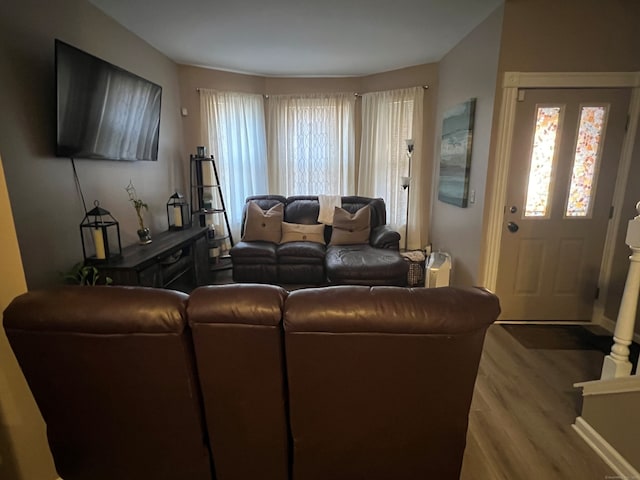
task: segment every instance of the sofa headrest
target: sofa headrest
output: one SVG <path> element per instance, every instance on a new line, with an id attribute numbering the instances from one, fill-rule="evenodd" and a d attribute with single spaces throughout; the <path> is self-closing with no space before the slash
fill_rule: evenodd
<path id="1" fill-rule="evenodd" d="M 189 322 L 192 327 L 199 324 L 233 324 L 275 326 L 281 325 L 283 306 L 287 297 L 287 291 L 281 287 L 275 285 L 259 284 L 230 284 L 226 285 L 205 286 L 197 288 L 191 293 L 187 309 Z"/>
<path id="2" fill-rule="evenodd" d="M 284 222 L 304 224 L 313 224 L 317 223 L 319 211 L 319 205 L 318 196 L 304 195 L 285 197 L 277 195 L 258 195 L 247 197 L 245 205 L 245 212 L 248 201 L 255 201 L 263 210 L 267 210 L 279 202 L 285 203 L 284 218 Z M 350 213 L 354 213 L 364 206 L 369 205 L 371 209 L 371 227 L 374 228 L 378 226 L 386 224 L 386 207 L 383 198 L 373 198 L 358 196 L 342 196 L 342 207 Z"/>
<path id="3" fill-rule="evenodd" d="M 500 309 L 498 298 L 491 292 L 478 288 L 420 288 L 348 286 L 336 286 L 297 290 L 290 293 L 285 305 L 284 328 L 287 333 L 307 332 L 357 333 L 440 334 L 458 334 L 484 329 L 499 317 Z"/>
<path id="4" fill-rule="evenodd" d="M 69 285 L 47 290 L 38 290 L 26 293 L 14 299 L 4 312 L 4 329 L 28 331 L 83 333 L 95 334 L 160 333 L 182 333 L 186 324 L 186 307 L 187 295 L 176 291 L 139 287 L 109 286 L 97 286 L 93 287 Z"/>
<path id="5" fill-rule="evenodd" d="M 251 201 L 253 201 L 260 206 L 264 211 L 269 209 L 278 203 L 286 204 L 287 198 L 280 195 L 256 195 L 247 197 L 245 203 L 245 209 L 247 204 Z"/>
<path id="6" fill-rule="evenodd" d="M 284 217 L 284 221 L 291 223 L 312 224 L 317 223 L 319 211 L 319 205 L 318 196 L 291 196 L 286 199 Z M 385 203 L 382 198 L 373 198 L 357 196 L 344 196 L 341 198 L 342 208 L 350 213 L 354 213 L 363 207 L 369 205 L 371 210 L 371 227 L 374 228 L 380 225 L 386 225 L 386 214 Z"/>
<path id="7" fill-rule="evenodd" d="M 290 223 L 313 225 L 317 223 L 320 209 L 318 198 L 317 196 L 293 196 L 287 198 L 284 214 L 284 221 Z"/>

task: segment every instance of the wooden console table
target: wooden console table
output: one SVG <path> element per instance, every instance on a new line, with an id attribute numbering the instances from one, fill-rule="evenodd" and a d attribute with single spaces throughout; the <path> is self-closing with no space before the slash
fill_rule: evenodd
<path id="1" fill-rule="evenodd" d="M 194 226 L 185 230 L 173 231 L 166 231 L 153 236 L 153 242 L 147 245 L 132 245 L 122 249 L 122 257 L 117 260 L 94 264 L 99 270 L 101 275 L 111 277 L 114 285 L 122 285 L 143 286 L 163 288 L 173 288 L 179 290 L 188 290 L 202 284 L 204 280 L 204 273 L 208 260 L 206 241 L 206 228 Z"/>

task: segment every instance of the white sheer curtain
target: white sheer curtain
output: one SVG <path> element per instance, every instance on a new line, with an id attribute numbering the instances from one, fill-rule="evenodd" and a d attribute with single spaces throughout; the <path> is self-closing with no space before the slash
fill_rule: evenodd
<path id="1" fill-rule="evenodd" d="M 387 206 L 387 223 L 402 234 L 401 247 L 405 244 L 405 228 L 407 224 L 407 201 L 409 201 L 408 240 L 406 244 L 408 249 L 419 249 L 427 242 L 422 237 L 423 219 L 421 191 L 426 183 L 423 175 L 421 161 L 422 156 L 423 100 L 424 93 L 422 87 L 403 89 L 362 94 L 362 134 L 358 181 L 358 195 L 384 198 Z M 410 164 L 406 142 L 409 138 L 414 140 L 414 149 Z M 406 190 L 401 187 L 401 176 L 409 176 L 410 167 L 410 187 Z"/>
<path id="2" fill-rule="evenodd" d="M 201 117 L 203 144 L 209 147 L 211 153 L 217 161 L 217 169 L 234 240 L 239 240 L 243 206 L 247 196 L 267 193 L 268 188 L 267 175 L 267 157 L 264 116 L 264 101 L 262 95 L 230 92 L 219 92 L 214 90 L 200 89 Z M 222 228 L 223 218 L 212 218 Z"/>
<path id="3" fill-rule="evenodd" d="M 354 116 L 355 95 L 346 93 L 333 94 L 291 95 L 271 95 L 267 102 L 267 115 L 270 177 L 269 182 L 270 192 L 285 195 L 351 194 L 355 191 Z"/>

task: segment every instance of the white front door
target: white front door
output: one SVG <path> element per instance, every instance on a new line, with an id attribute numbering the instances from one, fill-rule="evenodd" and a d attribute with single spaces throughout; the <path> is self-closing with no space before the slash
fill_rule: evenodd
<path id="1" fill-rule="evenodd" d="M 496 290 L 500 298 L 503 320 L 589 320 L 592 313 L 615 181 L 625 129 L 630 93 L 628 89 L 520 89 L 515 121 Z"/>

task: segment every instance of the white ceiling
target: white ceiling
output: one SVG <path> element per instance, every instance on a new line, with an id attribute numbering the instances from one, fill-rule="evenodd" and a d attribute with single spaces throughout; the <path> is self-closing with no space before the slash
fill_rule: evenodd
<path id="1" fill-rule="evenodd" d="M 118 22 L 178 63 L 267 76 L 359 76 L 437 61 L 501 4 L 502 0 L 215 0 L 89 0 Z"/>

